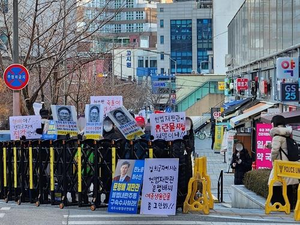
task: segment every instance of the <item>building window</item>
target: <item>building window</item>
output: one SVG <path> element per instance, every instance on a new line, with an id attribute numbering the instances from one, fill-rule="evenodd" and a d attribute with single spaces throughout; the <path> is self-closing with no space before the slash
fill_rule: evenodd
<path id="1" fill-rule="evenodd" d="M 134 20 L 134 13 L 132 12 L 127 12 L 126 15 L 126 20 Z"/>
<path id="2" fill-rule="evenodd" d="M 164 26 L 164 20 L 161 19 L 160 22 L 160 28 L 163 28 Z"/>
<path id="3" fill-rule="evenodd" d="M 115 24 L 115 33 L 121 33 L 121 24 Z"/>
<path id="4" fill-rule="evenodd" d="M 142 23 L 138 23 L 137 25 L 136 23 L 136 32 L 143 32 L 143 24 Z"/>
<path id="5" fill-rule="evenodd" d="M 126 32 L 133 32 L 134 28 L 134 25 L 132 24 L 126 24 Z"/>
<path id="6" fill-rule="evenodd" d="M 138 56 L 138 67 L 144 67 L 144 57 L 140 56 Z"/>
<path id="7" fill-rule="evenodd" d="M 164 8 L 160 8 L 160 12 L 164 12 Z"/>
<path id="8" fill-rule="evenodd" d="M 150 57 L 150 67 L 157 67 L 157 59 L 155 58 Z"/>
<path id="9" fill-rule="evenodd" d="M 134 3 L 133 0 L 127 0 L 126 3 L 126 7 L 129 8 L 133 8 L 134 7 Z"/>
<path id="10" fill-rule="evenodd" d="M 163 60 L 164 60 L 164 54 L 160 54 L 160 59 Z"/>
<path id="11" fill-rule="evenodd" d="M 144 16 L 143 11 L 136 11 L 136 19 L 139 20 L 144 19 Z"/>
<path id="12" fill-rule="evenodd" d="M 116 9 L 121 8 L 122 4 L 122 0 L 116 0 L 114 1 L 115 7 Z"/>
<path id="13" fill-rule="evenodd" d="M 164 68 L 161 68 L 161 74 L 164 74 L 165 73 Z"/>
<path id="14" fill-rule="evenodd" d="M 197 22 L 197 68 L 198 72 L 201 72 L 200 69 L 201 62 L 207 62 L 209 61 L 209 57 L 207 53 L 207 51 L 212 51 L 212 20 L 210 19 L 198 19 Z"/>
<path id="15" fill-rule="evenodd" d="M 115 15 L 115 20 L 117 21 L 121 21 L 121 13 L 119 13 Z"/>
<path id="16" fill-rule="evenodd" d="M 160 37 L 160 44 L 164 44 L 164 36 L 162 34 Z"/>

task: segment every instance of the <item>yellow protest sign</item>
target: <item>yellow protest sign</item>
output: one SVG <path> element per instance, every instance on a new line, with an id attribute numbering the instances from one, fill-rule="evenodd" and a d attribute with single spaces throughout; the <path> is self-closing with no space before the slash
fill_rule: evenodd
<path id="1" fill-rule="evenodd" d="M 223 126 L 216 126 L 215 129 L 215 138 L 214 149 L 216 150 L 220 150 L 221 148 L 223 137 Z"/>

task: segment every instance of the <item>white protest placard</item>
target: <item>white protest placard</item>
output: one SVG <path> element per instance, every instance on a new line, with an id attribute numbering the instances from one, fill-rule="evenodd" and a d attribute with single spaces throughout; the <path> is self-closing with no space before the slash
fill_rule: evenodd
<path id="1" fill-rule="evenodd" d="M 51 105 L 52 115 L 53 115 L 53 119 L 56 123 L 57 135 L 66 135 L 68 134 L 72 136 L 76 136 L 78 134 L 77 125 L 77 114 L 76 110 L 74 106 L 66 105 Z"/>
<path id="2" fill-rule="evenodd" d="M 101 104 L 103 107 L 103 111 L 105 116 L 108 112 L 109 112 L 113 110 L 122 106 L 123 106 L 123 97 L 121 96 L 91 96 L 90 99 L 91 104 Z"/>
<path id="3" fill-rule="evenodd" d="M 154 139 L 162 139 L 168 141 L 176 140 L 177 139 L 181 139 L 186 135 L 185 126 L 185 112 L 174 112 L 172 113 L 168 113 L 152 114 L 150 115 L 151 133 L 154 137 Z"/>
<path id="4" fill-rule="evenodd" d="M 123 106 L 111 111 L 107 114 L 112 121 L 118 128 L 126 139 L 128 140 L 132 140 L 145 134 L 139 126 L 138 127 L 135 120 L 127 110 L 124 106 Z"/>
<path id="5" fill-rule="evenodd" d="M 86 123 L 84 133 L 87 139 L 93 139 L 98 140 L 102 137 L 103 133 L 103 120 L 104 118 L 103 109 L 102 105 L 98 104 L 90 104 L 85 106 L 85 115 Z"/>
<path id="6" fill-rule="evenodd" d="M 40 139 L 41 135 L 36 133 L 36 129 L 41 128 L 41 117 L 39 116 L 16 116 L 12 117 L 9 117 L 10 127 L 10 132 L 11 140 L 20 140 L 21 137 L 24 136 L 28 139 Z"/>
<path id="7" fill-rule="evenodd" d="M 145 159 L 144 173 L 142 193 L 141 210 L 141 214 L 167 215 L 175 215 L 176 211 L 177 188 L 178 184 L 179 160 L 178 158 L 167 158 L 165 159 Z"/>

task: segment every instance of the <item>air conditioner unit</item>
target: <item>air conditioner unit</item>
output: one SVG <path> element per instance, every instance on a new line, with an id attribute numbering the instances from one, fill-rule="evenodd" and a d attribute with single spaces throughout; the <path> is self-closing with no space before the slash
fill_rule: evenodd
<path id="1" fill-rule="evenodd" d="M 231 54 L 226 54 L 225 59 L 225 66 L 228 67 L 232 65 L 233 59 Z"/>

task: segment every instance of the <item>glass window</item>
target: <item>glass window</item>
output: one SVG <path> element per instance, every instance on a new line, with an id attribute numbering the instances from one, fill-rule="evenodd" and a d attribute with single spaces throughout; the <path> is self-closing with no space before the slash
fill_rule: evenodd
<path id="1" fill-rule="evenodd" d="M 160 59 L 163 60 L 164 60 L 164 54 L 160 54 Z"/>
<path id="2" fill-rule="evenodd" d="M 134 28 L 134 25 L 132 24 L 126 24 L 126 32 L 133 32 Z"/>
<path id="3" fill-rule="evenodd" d="M 136 19 L 139 20 L 144 19 L 144 16 L 143 11 L 137 11 L 136 14 Z"/>
<path id="4" fill-rule="evenodd" d="M 134 7 L 134 3 L 133 0 L 126 0 L 126 7 L 129 8 L 133 8 Z"/>
<path id="5" fill-rule="evenodd" d="M 140 56 L 138 56 L 138 67 L 144 67 L 144 57 Z"/>
<path id="6" fill-rule="evenodd" d="M 136 32 L 143 32 L 143 24 L 141 23 L 137 23 L 136 26 Z"/>
<path id="7" fill-rule="evenodd" d="M 293 37 L 292 33 L 292 29 L 293 21 L 292 23 L 293 18 L 292 1 L 283 1 L 283 21 L 283 49 L 285 49 L 291 46 L 292 46 L 293 42 L 292 37 Z"/>
<path id="8" fill-rule="evenodd" d="M 160 8 L 160 12 L 164 12 L 164 8 Z"/>
<path id="9" fill-rule="evenodd" d="M 164 20 L 162 18 L 160 21 L 160 28 L 163 28 L 164 26 Z"/>
<path id="10" fill-rule="evenodd" d="M 115 33 L 120 33 L 121 31 L 121 24 L 115 24 Z"/>
<path id="11" fill-rule="evenodd" d="M 164 68 L 161 68 L 161 74 L 164 74 L 165 73 Z"/>
<path id="12" fill-rule="evenodd" d="M 297 0 L 293 2 L 293 45 L 297 45 L 295 44 L 300 43 L 300 0 Z"/>
<path id="13" fill-rule="evenodd" d="M 126 15 L 126 20 L 133 20 L 134 18 L 134 12 L 127 12 Z"/>
<path id="14" fill-rule="evenodd" d="M 114 1 L 115 7 L 116 9 L 121 8 L 122 4 L 123 1 L 121 0 L 116 0 Z"/>
<path id="15" fill-rule="evenodd" d="M 164 36 L 162 34 L 160 37 L 160 44 L 164 44 Z"/>
<path id="16" fill-rule="evenodd" d="M 155 59 L 151 59 L 150 57 L 150 67 L 157 67 L 157 60 Z"/>

